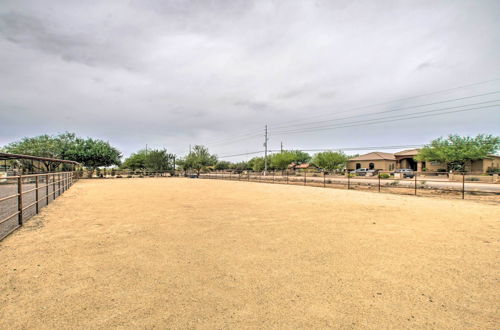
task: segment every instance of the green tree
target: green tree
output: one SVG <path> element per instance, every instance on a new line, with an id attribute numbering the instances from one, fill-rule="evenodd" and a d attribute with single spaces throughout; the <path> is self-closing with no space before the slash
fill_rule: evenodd
<path id="1" fill-rule="evenodd" d="M 436 161 L 446 164 L 448 170 L 464 170 L 466 164 L 473 160 L 481 159 L 498 152 L 500 145 L 500 137 L 489 135 L 480 134 L 475 137 L 462 136 L 456 135 L 450 135 L 446 138 L 442 137 L 434 140 L 429 144 L 422 148 L 416 158 L 418 161 Z"/>
<path id="2" fill-rule="evenodd" d="M 67 150 L 67 159 L 79 162 L 89 169 L 89 177 L 99 167 L 103 166 L 120 165 L 120 159 L 121 155 L 120 151 L 113 147 L 107 142 L 101 140 L 89 138 L 85 139 L 77 138 L 71 148 Z"/>
<path id="3" fill-rule="evenodd" d="M 215 165 L 215 170 L 226 170 L 230 168 L 231 164 L 230 162 L 226 161 L 218 161 Z"/>
<path id="4" fill-rule="evenodd" d="M 121 168 L 129 169 L 133 171 L 138 170 L 142 170 L 146 168 L 146 151 L 144 150 L 139 150 L 138 152 L 134 153 L 133 153 L 127 158 L 125 160 L 121 166 Z"/>
<path id="5" fill-rule="evenodd" d="M 230 168 L 236 171 L 237 172 L 241 172 L 252 168 L 249 167 L 249 163 L 244 161 L 240 161 L 242 162 L 235 163 L 231 163 Z"/>
<path id="6" fill-rule="evenodd" d="M 326 170 L 332 171 L 333 170 L 339 170 L 343 168 L 348 160 L 348 156 L 342 152 L 324 151 L 326 152 L 321 152 L 314 155 L 312 162 L 317 166 Z"/>
<path id="7" fill-rule="evenodd" d="M 254 171 L 259 172 L 264 170 L 264 158 L 262 157 L 255 157 L 251 159 L 250 159 L 248 163 L 249 168 L 250 168 Z"/>
<path id="8" fill-rule="evenodd" d="M 273 154 L 269 156 L 269 164 L 271 169 L 282 170 L 287 169 L 290 164 L 293 163 L 299 164 L 306 163 L 312 159 L 308 153 L 300 151 L 284 151 L 279 153 Z"/>
<path id="9" fill-rule="evenodd" d="M 145 156 L 145 167 L 149 170 L 158 172 L 159 171 L 166 171 L 171 168 L 170 163 L 170 159 L 173 159 L 174 155 L 170 154 L 165 150 L 158 150 L 154 149 L 147 152 Z"/>
<path id="10" fill-rule="evenodd" d="M 201 171 L 206 169 L 209 166 L 214 166 L 217 162 L 217 157 L 210 154 L 207 148 L 201 145 L 195 145 L 192 150 L 184 159 L 182 163 L 184 170 L 196 170 L 198 175 L 199 175 Z"/>

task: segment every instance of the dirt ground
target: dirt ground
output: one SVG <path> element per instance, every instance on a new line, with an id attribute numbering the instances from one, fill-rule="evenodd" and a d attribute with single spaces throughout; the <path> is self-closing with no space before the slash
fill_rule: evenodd
<path id="1" fill-rule="evenodd" d="M 145 178 L 138 179 L 81 180 L 19 230 L 0 243 L 0 328 L 207 328 L 372 328 L 457 328 L 495 329 L 500 322 L 499 271 L 500 206 L 460 200 L 446 200 L 355 191 L 230 181 L 170 178 Z"/>

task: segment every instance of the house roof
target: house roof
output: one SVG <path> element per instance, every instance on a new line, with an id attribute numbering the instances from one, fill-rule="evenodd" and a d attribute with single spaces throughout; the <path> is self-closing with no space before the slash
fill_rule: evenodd
<path id="1" fill-rule="evenodd" d="M 311 167 L 315 167 L 315 165 L 308 163 L 305 163 L 295 166 L 296 169 L 305 169 Z"/>
<path id="2" fill-rule="evenodd" d="M 391 153 L 379 152 L 369 152 L 371 153 L 364 154 L 357 157 L 351 158 L 350 161 L 356 161 L 375 160 L 395 160 L 395 155 Z"/>
<path id="3" fill-rule="evenodd" d="M 409 149 L 394 153 L 395 156 L 415 156 L 419 153 L 420 149 Z"/>

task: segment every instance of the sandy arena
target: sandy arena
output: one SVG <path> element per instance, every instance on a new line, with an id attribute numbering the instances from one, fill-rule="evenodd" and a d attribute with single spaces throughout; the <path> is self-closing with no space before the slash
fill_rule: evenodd
<path id="1" fill-rule="evenodd" d="M 298 328 L 455 328 L 495 329 L 500 324 L 499 269 L 500 207 L 471 201 L 449 200 L 308 187 L 193 179 L 146 178 L 142 179 L 82 180 L 20 229 L 0 243 L 1 275 L 0 328 L 160 328 L 200 328 L 204 329 L 273 328 L 289 329 Z"/>

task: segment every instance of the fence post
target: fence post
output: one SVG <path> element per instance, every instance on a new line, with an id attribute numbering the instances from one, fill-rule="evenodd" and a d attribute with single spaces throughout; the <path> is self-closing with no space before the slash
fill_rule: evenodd
<path id="1" fill-rule="evenodd" d="M 272 182 L 273 183 L 275 183 L 275 171 L 273 171 Z"/>
<path id="2" fill-rule="evenodd" d="M 53 201 L 56 197 L 56 191 L 55 174 L 52 174 L 53 188 Z"/>
<path id="3" fill-rule="evenodd" d="M 326 172 L 323 172 L 323 178 L 324 178 L 323 182 L 323 186 L 326 187 Z"/>
<path id="4" fill-rule="evenodd" d="M 23 224 L 23 210 L 22 191 L 22 175 L 20 174 L 18 178 L 18 213 L 19 211 L 18 218 L 18 223 L 21 227 Z"/>
<path id="5" fill-rule="evenodd" d="M 347 188 L 349 191 L 350 187 L 350 175 L 348 171 L 347 173 Z"/>
<path id="6" fill-rule="evenodd" d="M 58 173 L 58 196 L 62 195 L 61 194 L 61 175 L 62 174 Z"/>
<path id="7" fill-rule="evenodd" d="M 286 184 L 289 184 L 289 174 L 287 169 L 286 174 Z"/>
<path id="8" fill-rule="evenodd" d="M 462 199 L 466 198 L 465 197 L 465 172 L 462 172 Z"/>
<path id="9" fill-rule="evenodd" d="M 36 207 L 36 212 L 38 215 L 39 211 L 39 178 L 38 174 L 35 178 L 35 189 Z"/>
<path id="10" fill-rule="evenodd" d="M 50 204 L 49 203 L 49 176 L 47 173 L 46 178 L 46 205 Z"/>
<path id="11" fill-rule="evenodd" d="M 304 185 L 306 185 L 306 177 L 307 173 L 305 169 L 304 171 Z"/>
<path id="12" fill-rule="evenodd" d="M 417 195 L 417 186 L 418 188 L 417 183 L 417 174 L 415 171 L 414 179 L 415 177 L 414 183 L 414 187 L 415 185 L 414 189 L 414 191 L 415 189 L 414 194 Z"/>
<path id="13" fill-rule="evenodd" d="M 378 192 L 382 191 L 381 190 L 381 177 L 379 172 L 378 174 Z"/>

